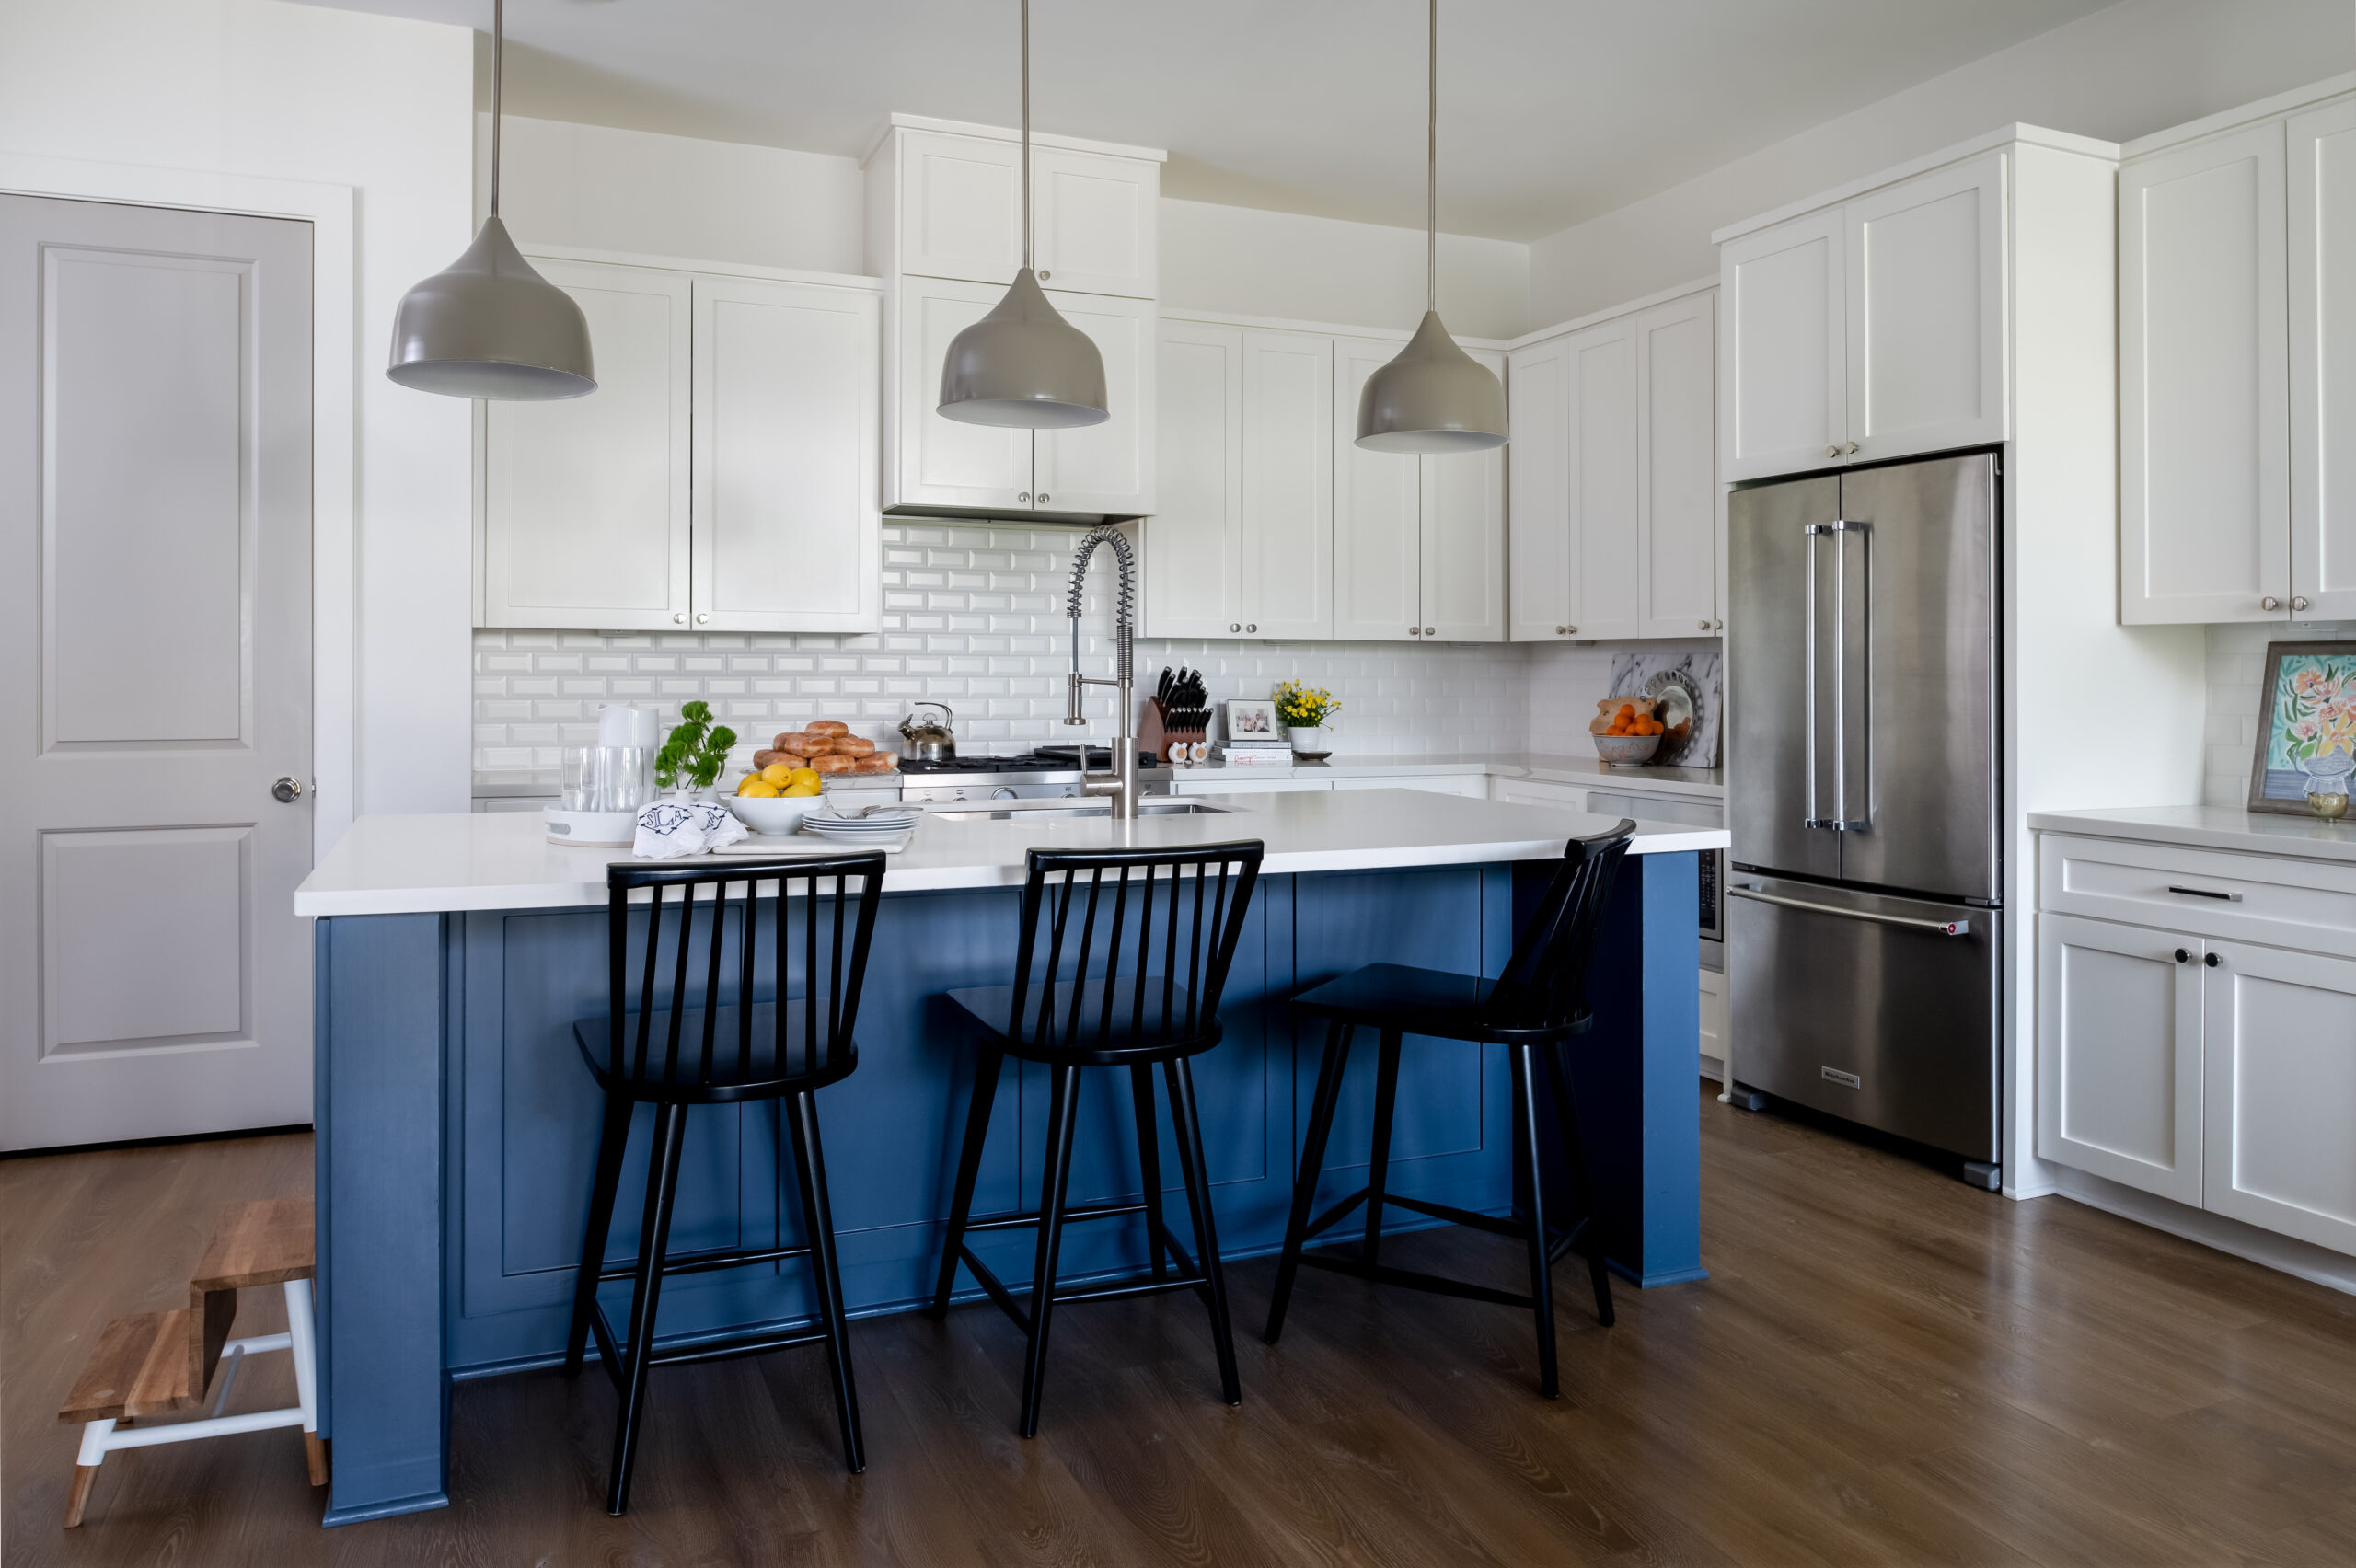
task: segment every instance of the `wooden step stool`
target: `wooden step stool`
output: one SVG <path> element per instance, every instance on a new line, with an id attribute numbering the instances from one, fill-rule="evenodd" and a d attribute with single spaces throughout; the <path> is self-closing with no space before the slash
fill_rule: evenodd
<path id="1" fill-rule="evenodd" d="M 323 1486 L 329 1478 L 326 1446 L 317 1434 L 315 1345 L 311 1280 L 314 1273 L 313 1205 L 308 1201 L 271 1200 L 226 1207 L 191 1286 L 189 1307 L 110 1320 L 59 1413 L 62 1422 L 85 1424 L 64 1525 L 78 1527 L 99 1467 L 109 1451 L 297 1425 L 304 1430 L 311 1484 Z M 291 1353 L 300 1402 L 284 1410 L 223 1414 L 244 1355 L 282 1350 Z M 230 1340 L 240 1287 L 282 1284 L 289 1324 L 287 1332 Z M 201 1404 L 212 1385 L 212 1412 L 208 1417 L 123 1429 L 123 1425 Z"/>

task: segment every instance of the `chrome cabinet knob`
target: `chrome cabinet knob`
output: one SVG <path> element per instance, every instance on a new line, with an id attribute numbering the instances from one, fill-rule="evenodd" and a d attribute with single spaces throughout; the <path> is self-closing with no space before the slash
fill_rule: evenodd
<path id="1" fill-rule="evenodd" d="M 1245 626 L 1244 629 L 1246 633 L 1256 633 L 1256 623 L 1252 623 Z"/>
<path id="2" fill-rule="evenodd" d="M 2304 612 L 2310 608 L 2310 601 L 2306 597 L 2294 595 L 2291 603 L 2293 611 Z"/>
<path id="3" fill-rule="evenodd" d="M 1242 623 L 1231 623 L 1230 628 L 1231 633 L 1241 632 L 1242 628 Z"/>
<path id="4" fill-rule="evenodd" d="M 674 621 L 677 624 L 685 624 L 687 619 L 686 612 L 679 612 L 674 614 Z"/>
<path id="5" fill-rule="evenodd" d="M 1419 628 L 1410 626 L 1409 632 L 1411 636 L 1420 636 L 1421 632 Z"/>
<path id="6" fill-rule="evenodd" d="M 271 793 L 274 799 L 282 803 L 292 803 L 304 793 L 304 785 L 301 780 L 287 775 L 277 779 L 271 787 Z"/>
<path id="7" fill-rule="evenodd" d="M 1052 276 L 1051 271 L 1045 269 L 1041 269 L 1037 275 L 1042 282 L 1049 280 Z"/>
<path id="8" fill-rule="evenodd" d="M 2179 948 L 2175 951 L 2175 961 L 2179 964 L 2189 963 L 2192 956 L 2187 949 Z"/>
<path id="9" fill-rule="evenodd" d="M 1569 625 L 1563 628 L 1566 635 L 1576 635 L 1579 628 L 1575 625 Z"/>
<path id="10" fill-rule="evenodd" d="M 697 624 L 706 624 L 710 620 L 710 613 L 699 613 L 696 617 Z"/>
<path id="11" fill-rule="evenodd" d="M 1715 631 L 1723 631 L 1725 623 L 1722 618 L 1715 619 L 1712 623 L 1712 629 Z"/>
<path id="12" fill-rule="evenodd" d="M 1699 622 L 1699 629 L 1706 632 L 1712 629 L 1712 622 L 1707 619 L 1703 619 Z"/>
<path id="13" fill-rule="evenodd" d="M 1564 625 L 1558 625 L 1555 629 L 1556 635 L 1567 635 L 1570 629 L 1569 626 Z"/>
<path id="14" fill-rule="evenodd" d="M 1424 635 L 1428 637 L 1436 634 L 1436 628 L 1428 626 L 1423 628 Z"/>
<path id="15" fill-rule="evenodd" d="M 2274 596 L 2269 595 L 2261 598 L 2261 608 L 2269 612 L 2277 611 L 2282 607 L 2281 600 Z"/>
<path id="16" fill-rule="evenodd" d="M 1856 455 L 1859 450 L 1859 444 L 1853 441 L 1846 444 L 1845 450 L 1848 455 Z"/>
<path id="17" fill-rule="evenodd" d="M 1829 458 L 1836 458 L 1842 455 L 1840 446 L 1836 444 L 1828 445 L 1825 455 Z"/>
<path id="18" fill-rule="evenodd" d="M 1046 504 L 1051 499 L 1049 495 L 1045 492 L 1040 492 L 1036 498 L 1037 504 Z"/>
<path id="19" fill-rule="evenodd" d="M 1031 502 L 1032 498 L 1029 492 L 1020 492 L 1017 497 L 1018 502 L 1027 504 Z"/>

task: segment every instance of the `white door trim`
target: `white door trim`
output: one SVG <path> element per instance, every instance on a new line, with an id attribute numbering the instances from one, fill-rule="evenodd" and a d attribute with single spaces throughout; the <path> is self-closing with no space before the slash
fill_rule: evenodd
<path id="1" fill-rule="evenodd" d="M 353 821 L 358 769 L 356 716 L 356 504 L 357 289 L 353 188 L 346 186 L 209 171 L 0 154 L 0 193 L 111 202 L 306 220 L 313 224 L 313 685 L 314 859 L 324 855 Z"/>

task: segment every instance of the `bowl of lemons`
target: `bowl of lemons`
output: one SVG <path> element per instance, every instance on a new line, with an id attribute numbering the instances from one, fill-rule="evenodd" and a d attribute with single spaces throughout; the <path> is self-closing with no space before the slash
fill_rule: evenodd
<path id="1" fill-rule="evenodd" d="M 815 770 L 777 763 L 746 775 L 727 802 L 733 813 L 755 835 L 783 836 L 796 832 L 805 813 L 821 800 L 821 777 Z"/>

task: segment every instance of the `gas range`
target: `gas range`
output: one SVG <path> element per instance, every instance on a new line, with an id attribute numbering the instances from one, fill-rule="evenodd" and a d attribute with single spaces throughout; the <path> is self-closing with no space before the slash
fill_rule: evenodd
<path id="1" fill-rule="evenodd" d="M 901 799 L 913 804 L 973 801 L 1072 797 L 1082 793 L 1080 747 L 1050 746 L 1014 755 L 963 756 L 941 762 L 901 758 Z M 1138 757 L 1151 790 L 1157 778 L 1166 793 L 1168 770 L 1141 752 Z M 1086 767 L 1100 771 L 1109 769 L 1111 754 L 1106 746 L 1087 747 Z"/>

